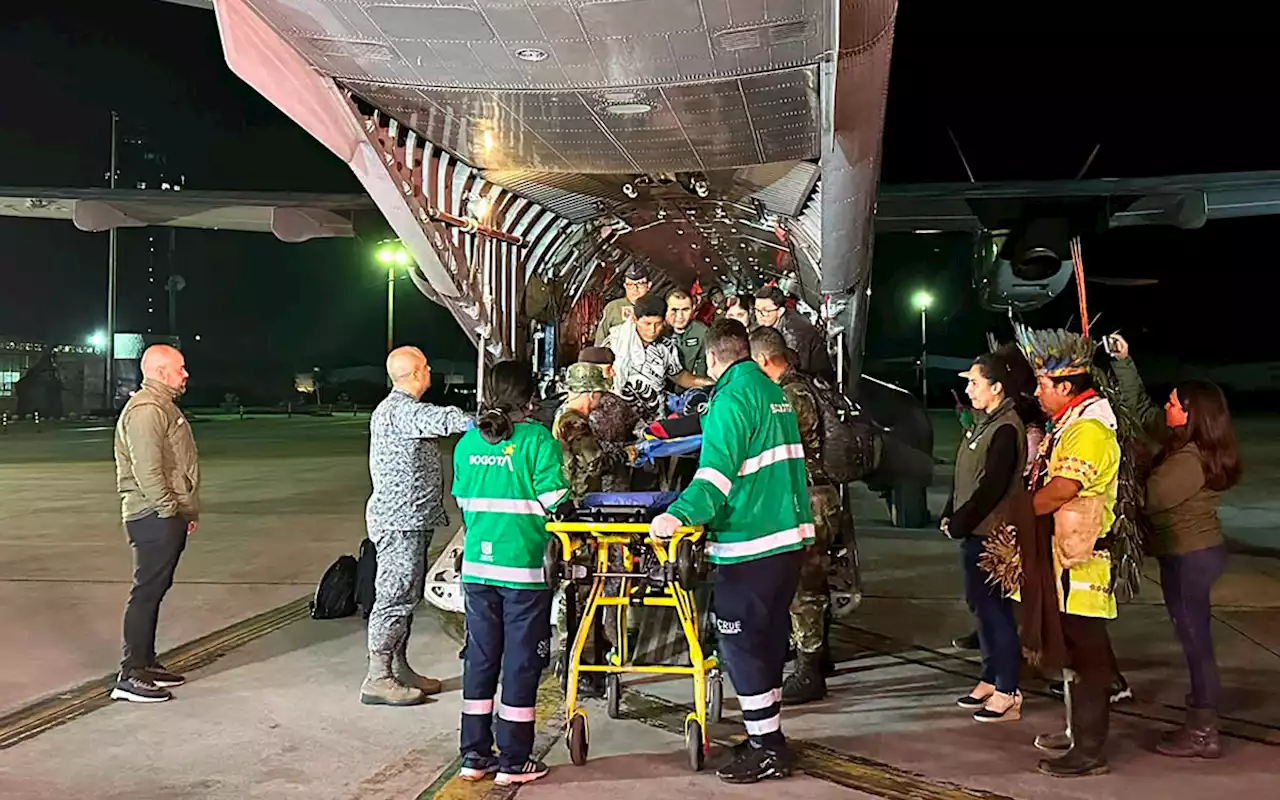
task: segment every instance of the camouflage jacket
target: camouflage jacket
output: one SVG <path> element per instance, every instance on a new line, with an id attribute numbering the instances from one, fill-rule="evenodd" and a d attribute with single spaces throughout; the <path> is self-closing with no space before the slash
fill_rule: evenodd
<path id="1" fill-rule="evenodd" d="M 563 409 L 557 417 L 553 426 L 553 434 L 560 444 L 562 453 L 565 473 L 573 496 L 579 498 L 588 493 L 602 491 L 602 479 L 608 468 L 609 460 L 592 430 L 587 417 L 576 410 Z"/>
<path id="2" fill-rule="evenodd" d="M 809 486 L 830 484 L 823 467 L 822 456 L 822 420 L 818 405 L 818 399 L 814 394 L 809 384 L 794 369 L 789 369 L 780 377 L 780 384 L 796 415 L 804 451 L 807 480 Z"/>
<path id="3" fill-rule="evenodd" d="M 448 520 L 443 502 L 444 494 L 441 461 L 436 439 L 464 432 L 469 424 L 469 417 L 457 408 L 436 406 L 420 402 L 402 390 L 393 389 L 370 416 L 369 466 L 373 489 L 366 507 L 366 523 L 369 531 L 419 531 L 447 526 Z"/>

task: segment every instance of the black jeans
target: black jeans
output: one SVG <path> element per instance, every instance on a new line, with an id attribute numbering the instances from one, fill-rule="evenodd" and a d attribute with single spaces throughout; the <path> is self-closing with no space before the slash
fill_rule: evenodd
<path id="1" fill-rule="evenodd" d="M 969 536 L 961 541 L 966 602 L 979 624 L 977 629 L 983 664 L 982 681 L 994 685 L 999 692 L 1011 694 L 1018 690 L 1022 656 L 1013 601 L 1005 596 L 1001 588 L 988 582 L 986 572 L 979 566 L 979 559 L 986 547 L 983 538 Z"/>
<path id="2" fill-rule="evenodd" d="M 133 553 L 134 569 L 132 586 L 124 614 L 123 629 L 124 644 L 121 671 L 126 674 L 156 664 L 155 643 L 160 604 L 172 584 L 178 563 L 187 541 L 187 521 L 181 517 L 161 518 L 154 513 L 140 519 L 126 522 L 125 526 Z"/>
<path id="3" fill-rule="evenodd" d="M 1063 634 L 1068 656 L 1068 667 L 1076 673 L 1078 682 L 1091 687 L 1110 687 L 1117 673 L 1117 666 L 1107 628 L 1108 620 L 1063 613 L 1061 617 Z"/>
<path id="4" fill-rule="evenodd" d="M 1182 647 L 1189 671 L 1191 688 L 1190 700 L 1193 708 L 1217 710 L 1220 699 L 1221 685 L 1211 635 L 1211 615 L 1210 590 L 1225 569 L 1226 551 L 1222 545 L 1178 555 L 1158 557 L 1165 604 Z"/>

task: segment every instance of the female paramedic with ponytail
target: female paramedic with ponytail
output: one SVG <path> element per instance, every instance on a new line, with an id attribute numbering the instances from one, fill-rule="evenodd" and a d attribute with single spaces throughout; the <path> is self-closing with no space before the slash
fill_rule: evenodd
<path id="1" fill-rule="evenodd" d="M 547 775 L 548 767 L 532 758 L 536 697 L 540 676 L 549 659 L 552 595 L 542 574 L 546 513 L 566 499 L 568 486 L 563 472 L 560 447 L 549 430 L 529 417 L 535 384 L 527 365 L 513 360 L 496 364 L 488 375 L 476 428 L 466 433 L 455 446 L 453 492 L 463 516 L 466 531 L 461 579 L 464 591 L 466 628 L 461 729 L 462 778 L 475 781 L 496 772 L 495 783 L 506 785 L 525 783 Z M 502 699 L 495 703 L 500 671 L 503 677 Z"/>

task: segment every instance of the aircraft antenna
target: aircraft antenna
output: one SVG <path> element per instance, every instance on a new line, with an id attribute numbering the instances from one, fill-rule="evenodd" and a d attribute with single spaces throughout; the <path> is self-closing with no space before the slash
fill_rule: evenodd
<path id="1" fill-rule="evenodd" d="M 964 167 L 970 183 L 972 184 L 976 183 L 974 175 L 959 143 L 951 128 L 948 125 L 947 131 L 950 138 Z"/>
<path id="2" fill-rule="evenodd" d="M 1080 180 L 1088 170 L 1100 149 L 1101 144 L 1099 141 L 1095 146 L 1086 160 L 1084 164 L 1077 174 L 1074 180 Z"/>

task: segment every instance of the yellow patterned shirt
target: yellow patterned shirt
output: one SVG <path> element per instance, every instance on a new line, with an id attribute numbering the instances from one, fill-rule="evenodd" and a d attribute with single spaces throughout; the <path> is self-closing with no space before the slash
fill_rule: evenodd
<path id="1" fill-rule="evenodd" d="M 1116 434 L 1101 421 L 1086 417 L 1070 424 L 1055 441 L 1048 465 L 1048 478 L 1063 477 L 1081 484 L 1080 497 L 1089 497 L 1105 494 L 1107 498 L 1104 511 L 1102 536 L 1111 529 L 1115 519 L 1114 507 L 1117 498 L 1120 452 Z"/>
<path id="2" fill-rule="evenodd" d="M 1120 460 L 1120 450 L 1115 432 L 1099 419 L 1087 415 L 1068 424 L 1055 439 L 1048 463 L 1046 481 L 1056 477 L 1063 477 L 1081 484 L 1080 497 L 1104 495 L 1106 499 L 1099 539 L 1105 536 L 1114 523 Z M 1117 616 L 1116 601 L 1111 591 L 1111 561 L 1109 553 L 1099 551 L 1093 559 L 1069 570 L 1069 590 L 1065 603 L 1065 613 L 1111 619 Z"/>

